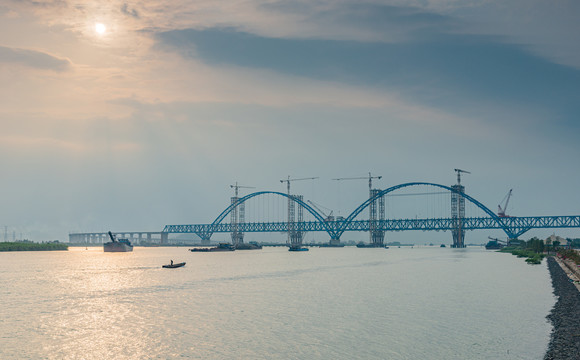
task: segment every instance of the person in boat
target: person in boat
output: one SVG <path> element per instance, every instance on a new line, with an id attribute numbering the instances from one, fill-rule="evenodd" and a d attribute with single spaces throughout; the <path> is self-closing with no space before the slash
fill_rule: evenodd
<path id="1" fill-rule="evenodd" d="M 173 265 L 173 260 L 171 260 L 171 265 Z"/>

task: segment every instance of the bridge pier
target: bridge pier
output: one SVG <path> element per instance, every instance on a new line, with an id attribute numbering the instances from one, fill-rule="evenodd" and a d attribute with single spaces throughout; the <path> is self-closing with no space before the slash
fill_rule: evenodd
<path id="1" fill-rule="evenodd" d="M 212 233 L 208 233 L 202 232 L 204 233 L 197 233 L 196 231 L 196 235 L 198 235 L 201 239 L 201 244 L 204 245 L 210 245 L 210 241 L 211 239 Z"/>
<path id="2" fill-rule="evenodd" d="M 331 246 L 335 246 L 337 247 L 341 245 L 340 239 L 335 239 L 331 238 L 329 242 L 330 247 Z"/>
<path id="3" fill-rule="evenodd" d="M 465 198 L 460 194 L 464 194 L 465 187 L 459 184 L 452 186 L 452 189 L 456 191 L 451 193 L 451 209 L 453 221 L 452 237 L 453 239 L 452 248 L 462 248 L 466 247 L 464 242 L 465 232 L 463 225 L 464 220 L 465 216 Z"/>
<path id="4" fill-rule="evenodd" d="M 385 231 L 381 229 L 378 225 L 378 220 L 383 221 L 385 220 L 385 200 L 384 196 L 374 200 L 369 204 L 369 225 L 370 245 L 373 247 L 383 247 L 384 245 Z M 382 191 L 379 189 L 370 189 L 370 199 L 371 199 L 378 195 Z"/>
<path id="5" fill-rule="evenodd" d="M 288 199 L 288 237 L 289 247 L 293 249 L 300 248 L 302 247 L 305 232 L 297 229 L 296 223 L 300 223 L 303 222 L 303 212 L 304 208 L 302 206 L 298 206 L 296 212 L 296 200 L 303 202 L 303 195 L 291 195 Z"/>
<path id="6" fill-rule="evenodd" d="M 237 188 L 236 190 L 236 196 L 231 198 L 231 204 L 234 206 L 230 214 L 230 221 L 232 229 L 231 233 L 232 245 L 235 247 L 239 245 L 239 244 L 243 244 L 244 234 L 243 232 L 239 230 L 239 223 L 245 223 L 245 203 L 243 202 L 238 204 L 239 198 L 237 195 Z"/>

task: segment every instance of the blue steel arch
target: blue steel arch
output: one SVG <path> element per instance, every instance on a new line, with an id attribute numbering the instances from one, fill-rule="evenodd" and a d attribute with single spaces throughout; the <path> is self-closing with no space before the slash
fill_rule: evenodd
<path id="1" fill-rule="evenodd" d="M 344 221 L 335 234 L 336 238 L 339 238 L 344 232 L 349 224 L 367 207 L 374 201 L 383 196 L 389 193 L 402 188 L 413 186 L 432 186 L 442 188 L 454 193 L 456 193 L 473 203 L 485 212 L 496 221 L 509 238 L 517 238 L 516 234 L 512 232 L 510 228 L 506 226 L 499 216 L 498 216 L 492 211 L 484 205 L 475 199 L 464 193 L 459 192 L 448 186 L 433 183 L 421 182 L 413 182 L 396 185 L 379 192 L 374 197 L 370 198 L 364 202 L 351 213 Z"/>
<path id="2" fill-rule="evenodd" d="M 272 191 L 261 191 L 259 192 L 252 193 L 238 199 L 235 203 L 233 203 L 220 213 L 212 223 L 212 227 L 222 222 L 225 217 L 236 207 L 248 200 L 254 197 L 267 194 L 273 194 L 288 198 L 289 198 L 307 210 L 321 223 L 322 223 L 327 233 L 332 237 L 334 232 L 329 228 L 328 223 L 324 219 L 320 213 L 301 200 L 295 197 L 284 193 Z M 211 236 L 211 232 L 210 234 L 205 234 L 208 238 Z"/>

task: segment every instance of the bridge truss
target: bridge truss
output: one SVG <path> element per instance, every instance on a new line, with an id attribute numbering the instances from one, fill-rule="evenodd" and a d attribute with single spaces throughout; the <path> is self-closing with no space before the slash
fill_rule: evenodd
<path id="1" fill-rule="evenodd" d="M 203 242 L 209 242 L 213 233 L 276 232 L 296 232 L 303 233 L 309 231 L 317 232 L 326 231 L 329 235 L 331 240 L 339 240 L 344 231 L 406 231 L 410 230 L 437 231 L 457 231 L 484 229 L 502 229 L 510 239 L 516 239 L 528 230 L 536 228 L 580 228 L 580 216 L 548 216 L 526 217 L 500 217 L 480 202 L 456 188 L 438 184 L 422 182 L 413 182 L 393 186 L 387 189 L 373 192 L 371 197 L 354 210 L 347 218 L 336 221 L 328 221 L 316 210 L 304 202 L 302 197 L 278 192 L 266 191 L 257 192 L 247 195 L 232 202 L 211 224 L 169 225 L 165 226 L 163 233 L 193 233 L 199 235 Z M 485 212 L 489 216 L 479 217 L 461 217 L 459 223 L 457 216 L 422 219 L 382 219 L 354 220 L 360 213 L 383 197 L 392 192 L 402 188 L 415 186 L 428 186 L 445 189 L 455 196 L 471 202 Z M 301 210 L 305 209 L 314 216 L 315 221 L 279 222 L 242 222 L 233 224 L 224 222 L 225 217 L 243 205 L 248 199 L 267 194 L 271 194 L 285 197 L 294 202 Z"/>
<path id="2" fill-rule="evenodd" d="M 372 222 L 368 220 L 356 220 L 346 223 L 342 221 L 327 221 L 323 223 L 319 221 L 297 222 L 291 224 L 293 230 L 307 232 L 328 232 L 333 239 L 337 232 L 352 231 L 368 231 L 372 229 L 384 231 L 406 231 L 411 230 L 434 231 L 453 231 L 456 227 L 456 218 L 438 218 L 436 219 L 406 219 L 376 220 Z M 537 217 L 516 217 L 502 218 L 500 223 L 490 217 L 463 218 L 462 225 L 463 230 L 496 229 L 509 229 L 509 237 L 514 239 L 531 229 L 538 228 L 580 228 L 580 216 L 541 216 Z M 236 229 L 229 223 L 211 224 L 167 225 L 162 232 L 170 233 L 194 233 L 203 238 L 204 234 L 223 233 L 230 233 Z M 243 232 L 287 232 L 289 228 L 287 222 L 254 222 L 252 223 L 237 223 L 237 230 Z"/>

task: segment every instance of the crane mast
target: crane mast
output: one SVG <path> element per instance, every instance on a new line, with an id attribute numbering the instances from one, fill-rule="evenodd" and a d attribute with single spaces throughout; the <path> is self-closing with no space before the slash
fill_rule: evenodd
<path id="1" fill-rule="evenodd" d="M 318 211 L 323 215 L 326 221 L 333 221 L 334 219 L 333 214 L 333 210 L 329 209 L 325 207 L 327 210 L 331 210 L 329 214 L 325 214 L 327 213 L 321 209 L 322 205 L 314 203 L 313 201 L 307 200 L 307 202 L 311 205 Z"/>
<path id="2" fill-rule="evenodd" d="M 384 243 L 384 230 L 378 230 L 377 223 L 377 212 L 378 214 L 378 220 L 385 220 L 385 201 L 384 196 L 378 199 L 373 201 L 369 204 L 369 225 L 370 247 L 382 247 Z M 345 180 L 351 180 L 368 179 L 369 189 L 369 199 L 374 198 L 380 191 L 380 189 L 372 189 L 372 179 L 381 179 L 383 176 L 372 176 L 370 171 L 368 177 L 335 178 L 334 180 L 340 181 Z"/>
<path id="3" fill-rule="evenodd" d="M 256 188 L 251 186 L 246 186 L 238 185 L 238 182 L 236 182 L 235 185 L 230 185 L 230 187 L 235 189 L 235 197 L 238 197 L 238 192 L 240 188 L 245 188 L 252 189 Z"/>
<path id="4" fill-rule="evenodd" d="M 290 250 L 300 249 L 302 245 L 302 241 L 304 236 L 304 232 L 297 230 L 295 223 L 303 221 L 303 207 L 299 206 L 297 215 L 295 212 L 295 199 L 303 201 L 303 195 L 291 195 L 290 190 L 290 183 L 294 181 L 313 180 L 318 179 L 318 177 L 297 178 L 291 179 L 289 175 L 287 179 L 280 180 L 281 183 L 287 182 L 288 208 L 288 238 L 287 242 L 290 246 Z"/>
<path id="5" fill-rule="evenodd" d="M 511 197 L 512 191 L 514 189 L 510 189 L 508 193 L 501 202 L 504 203 L 503 209 L 501 205 L 502 204 L 498 205 L 498 216 L 501 217 L 509 217 L 506 213 L 507 207 L 509 203 L 509 201 Z"/>
<path id="6" fill-rule="evenodd" d="M 369 189 L 369 193 L 371 192 L 372 188 L 372 179 L 380 179 L 383 177 L 381 176 L 372 176 L 371 172 L 369 172 L 369 176 L 367 177 L 358 177 L 338 178 L 331 179 L 334 180 L 338 181 L 347 180 L 351 180 L 368 179 Z"/>
<path id="7" fill-rule="evenodd" d="M 461 177 L 461 173 L 472 174 L 468 171 L 463 170 L 461 169 L 457 169 L 457 168 L 453 170 L 457 173 L 457 185 L 460 185 Z"/>
<path id="8" fill-rule="evenodd" d="M 452 186 L 453 191 L 451 194 L 451 214 L 454 221 L 454 227 L 452 230 L 453 245 L 452 243 L 452 248 L 465 248 L 464 240 L 465 230 L 463 230 L 463 219 L 465 216 L 465 199 L 462 195 L 465 191 L 465 187 L 461 185 L 461 173 L 472 174 L 468 171 L 457 168 L 453 170 L 457 173 L 457 184 Z"/>
<path id="9" fill-rule="evenodd" d="M 238 185 L 238 181 L 234 185 L 230 185 L 231 188 L 235 189 L 235 196 L 231 198 L 231 204 L 235 205 L 230 214 L 230 219 L 232 231 L 231 232 L 232 244 L 236 247 L 243 242 L 243 238 L 244 236 L 243 232 L 239 231 L 239 223 L 245 223 L 245 203 L 237 204 L 239 200 L 239 189 L 242 188 L 252 189 L 256 187 Z"/>

